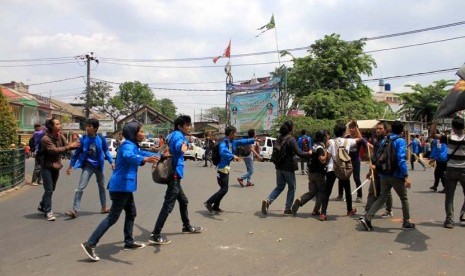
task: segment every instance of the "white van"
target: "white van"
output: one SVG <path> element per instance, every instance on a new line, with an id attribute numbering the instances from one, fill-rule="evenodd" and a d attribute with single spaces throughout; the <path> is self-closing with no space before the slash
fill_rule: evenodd
<path id="1" fill-rule="evenodd" d="M 189 137 L 187 137 L 191 142 L 190 144 L 191 148 L 187 150 L 184 154 L 184 159 L 203 160 L 205 157 L 205 151 L 203 141 L 193 136 Z"/>
<path id="2" fill-rule="evenodd" d="M 276 141 L 276 138 L 269 137 L 265 137 L 265 138 L 264 142 L 261 142 L 260 145 L 260 156 L 265 160 L 270 160 L 273 150 L 273 145 Z"/>

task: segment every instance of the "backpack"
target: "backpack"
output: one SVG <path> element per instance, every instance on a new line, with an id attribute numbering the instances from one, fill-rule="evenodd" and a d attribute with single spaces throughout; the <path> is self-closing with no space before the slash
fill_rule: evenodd
<path id="1" fill-rule="evenodd" d="M 211 151 L 212 153 L 211 157 L 213 165 L 217 166 L 220 162 L 221 158 L 219 151 L 219 144 L 222 142 L 217 142 L 219 143 L 214 144 Z"/>
<path id="2" fill-rule="evenodd" d="M 391 140 L 389 136 L 385 141 L 380 147 L 376 155 L 376 170 L 381 174 L 392 175 L 397 168 L 397 155 L 394 146 L 394 141 L 401 137 L 392 138 Z"/>
<path id="3" fill-rule="evenodd" d="M 246 145 L 242 146 L 238 146 L 236 149 L 236 155 L 240 156 L 241 157 L 248 157 L 250 155 L 251 151 L 251 145 Z"/>
<path id="4" fill-rule="evenodd" d="M 333 166 L 336 177 L 341 180 L 348 180 L 352 174 L 353 170 L 351 159 L 346 149 L 346 148 L 348 141 L 347 139 L 344 140 L 344 144 L 342 146 L 338 146 L 338 141 L 335 139 L 333 139 L 335 148 L 337 145 L 336 154 L 333 161 L 334 166 Z"/>
<path id="5" fill-rule="evenodd" d="M 285 160 L 286 154 L 285 147 L 286 143 L 290 136 L 286 136 L 283 140 L 279 141 L 279 140 L 274 141 L 273 144 L 273 148 L 270 160 L 277 166 L 282 164 Z"/>
<path id="6" fill-rule="evenodd" d="M 315 161 L 316 164 L 320 164 L 323 166 L 324 166 L 326 172 L 326 165 L 324 165 L 319 161 L 319 157 L 317 154 L 317 150 L 321 148 L 321 149 L 325 150 L 326 149 L 322 146 L 317 144 L 314 144 L 312 148 L 312 154 L 310 158 L 308 160 L 307 164 L 307 168 L 310 173 L 313 173 L 310 169 Z"/>
<path id="7" fill-rule="evenodd" d="M 167 157 L 162 157 L 157 164 L 152 167 L 152 178 L 155 183 L 162 184 L 169 184 L 173 178 L 174 174 L 173 158 L 174 157 L 171 156 Z M 169 153 L 169 148 L 167 144 L 165 144 L 159 149 L 159 153 L 163 155 L 167 150 Z"/>
<path id="8" fill-rule="evenodd" d="M 310 144 L 309 139 L 305 136 L 303 136 L 302 139 L 302 151 L 307 152 L 310 150 Z"/>

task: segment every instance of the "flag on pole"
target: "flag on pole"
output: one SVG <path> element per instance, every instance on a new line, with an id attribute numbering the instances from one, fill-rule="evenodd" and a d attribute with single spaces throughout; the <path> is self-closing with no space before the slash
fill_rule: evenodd
<path id="1" fill-rule="evenodd" d="M 457 112 L 465 109 L 465 80 L 462 79 L 457 82 L 452 90 L 444 99 L 438 108 L 434 116 L 435 119 L 439 119 L 443 118 L 448 117 Z"/>
<path id="2" fill-rule="evenodd" d="M 216 63 L 220 58 L 225 57 L 230 58 L 231 48 L 231 41 L 230 39 L 229 43 L 222 56 L 218 56 L 213 58 L 213 62 Z"/>
<path id="3" fill-rule="evenodd" d="M 272 16 L 269 23 L 268 23 L 257 29 L 257 30 L 262 31 L 257 35 L 256 36 L 256 37 L 260 36 L 260 35 L 269 30 L 275 28 L 275 23 L 274 14 L 272 14 Z"/>

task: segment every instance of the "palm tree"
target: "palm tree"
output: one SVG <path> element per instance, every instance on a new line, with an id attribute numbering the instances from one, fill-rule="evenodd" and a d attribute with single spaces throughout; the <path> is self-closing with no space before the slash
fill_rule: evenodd
<path id="1" fill-rule="evenodd" d="M 454 80 L 439 80 L 428 86 L 424 87 L 419 84 L 413 85 L 405 85 L 413 90 L 413 92 L 400 94 L 400 98 L 403 104 L 402 108 L 398 112 L 399 115 L 405 115 L 412 120 L 423 121 L 425 118 L 426 122 L 431 122 L 438 107 L 449 91 L 445 89 L 454 84 Z"/>

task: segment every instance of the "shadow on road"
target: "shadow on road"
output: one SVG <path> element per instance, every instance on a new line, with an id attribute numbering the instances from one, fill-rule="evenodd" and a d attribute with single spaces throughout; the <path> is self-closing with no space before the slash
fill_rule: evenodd
<path id="1" fill-rule="evenodd" d="M 428 250 L 428 245 L 426 244 L 426 240 L 430 239 L 430 237 L 424 234 L 419 230 L 415 229 L 416 230 L 401 231 L 398 235 L 395 240 L 395 242 L 401 243 L 406 245 L 406 247 L 402 250 L 406 250 L 419 252 Z"/>

